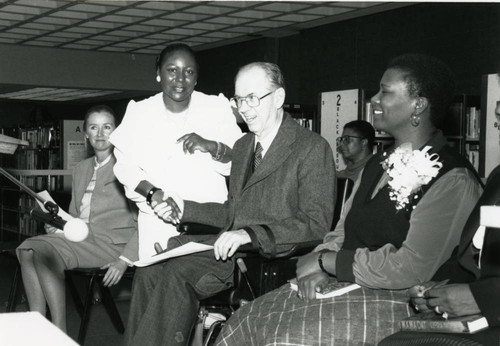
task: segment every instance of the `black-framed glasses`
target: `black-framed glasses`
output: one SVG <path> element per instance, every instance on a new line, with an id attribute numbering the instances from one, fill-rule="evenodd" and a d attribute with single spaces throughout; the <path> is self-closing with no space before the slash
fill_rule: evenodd
<path id="1" fill-rule="evenodd" d="M 243 105 L 242 104 L 244 100 L 250 108 L 251 107 L 254 108 L 259 106 L 260 104 L 260 100 L 261 100 L 273 93 L 275 91 L 272 91 L 260 97 L 259 97 L 253 94 L 248 95 L 244 97 L 239 97 L 235 96 L 230 99 L 231 106 L 235 108 L 239 108 Z"/>
<path id="2" fill-rule="evenodd" d="M 365 139 L 365 137 L 357 136 L 347 135 L 343 135 L 345 136 L 338 137 L 336 140 L 336 144 L 339 145 L 344 144 L 346 145 L 350 143 L 351 139 L 352 138 Z"/>

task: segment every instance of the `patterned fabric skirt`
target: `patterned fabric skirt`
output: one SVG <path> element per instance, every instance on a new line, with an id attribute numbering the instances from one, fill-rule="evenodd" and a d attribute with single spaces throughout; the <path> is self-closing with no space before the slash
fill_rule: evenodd
<path id="1" fill-rule="evenodd" d="M 307 303 L 297 297 L 296 291 L 292 291 L 287 284 L 240 308 L 227 322 L 217 340 L 217 346 L 252 345 L 260 346 L 269 345 L 329 345 L 336 346 L 375 345 L 385 337 L 398 331 L 400 320 L 414 314 L 408 303 L 408 297 L 405 290 L 392 291 L 388 290 L 374 290 L 366 288 L 361 288 L 338 297 L 314 300 Z"/>

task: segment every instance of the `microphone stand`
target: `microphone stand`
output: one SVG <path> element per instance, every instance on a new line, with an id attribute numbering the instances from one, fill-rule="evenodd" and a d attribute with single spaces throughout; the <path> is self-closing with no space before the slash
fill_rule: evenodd
<path id="1" fill-rule="evenodd" d="M 58 214 L 59 210 L 59 206 L 51 201 L 45 200 L 42 198 L 27 186 L 21 182 L 4 169 L 0 167 L 0 173 L 13 183 L 19 187 L 25 192 L 29 195 L 37 200 L 42 203 L 44 207 L 49 213 L 53 218 L 59 218 Z"/>

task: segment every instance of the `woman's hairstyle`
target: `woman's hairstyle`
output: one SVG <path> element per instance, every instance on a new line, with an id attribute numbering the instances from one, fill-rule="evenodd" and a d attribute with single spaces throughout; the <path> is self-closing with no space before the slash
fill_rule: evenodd
<path id="1" fill-rule="evenodd" d="M 183 51 L 190 55 L 193 59 L 195 63 L 196 68 L 199 72 L 199 65 L 197 59 L 196 60 L 196 55 L 192 48 L 185 44 L 181 43 L 174 43 L 169 45 L 164 48 L 156 59 L 156 70 L 160 69 L 165 59 L 175 52 L 182 51 Z"/>
<path id="2" fill-rule="evenodd" d="M 258 67 L 262 69 L 268 77 L 270 84 L 278 89 L 278 88 L 282 88 L 286 90 L 285 85 L 285 81 L 282 73 L 278 65 L 273 63 L 265 62 L 254 62 L 241 67 L 235 78 L 235 82 L 240 72 L 250 69 L 254 67 Z"/>
<path id="3" fill-rule="evenodd" d="M 112 108 L 106 105 L 95 105 L 88 109 L 84 117 L 84 121 L 83 125 L 84 131 L 86 131 L 88 119 L 89 118 L 91 114 L 96 113 L 104 112 L 110 114 L 113 118 L 116 126 L 118 125 L 117 122 L 117 118 Z"/>
<path id="4" fill-rule="evenodd" d="M 375 131 L 373 127 L 369 122 L 362 120 L 356 120 L 347 123 L 344 125 L 344 129 L 351 129 L 355 131 L 358 135 L 368 140 L 368 147 L 370 150 L 373 146 L 375 139 Z"/>
<path id="5" fill-rule="evenodd" d="M 405 54 L 395 58 L 388 64 L 387 69 L 392 68 L 400 70 L 406 74 L 404 78 L 407 85 L 410 96 L 417 97 L 426 97 L 430 105 L 430 119 L 433 125 L 439 128 L 443 122 L 446 116 L 448 108 L 454 96 L 455 83 L 453 75 L 449 67 L 443 62 L 435 57 L 419 54 Z"/>

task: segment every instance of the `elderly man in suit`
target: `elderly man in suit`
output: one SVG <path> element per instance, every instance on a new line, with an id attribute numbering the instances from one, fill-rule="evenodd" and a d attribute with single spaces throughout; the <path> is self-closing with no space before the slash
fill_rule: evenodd
<path id="1" fill-rule="evenodd" d="M 137 270 L 134 281 L 130 315 L 125 338 L 128 345 L 183 345 L 187 343 L 196 318 L 200 300 L 207 298 L 231 286 L 234 266 L 231 258 L 241 245 L 250 244 L 264 254 L 271 254 L 285 249 L 295 243 L 322 239 L 331 226 L 335 196 L 335 171 L 332 152 L 327 142 L 317 134 L 301 127 L 283 110 L 285 92 L 283 76 L 278 66 L 271 63 L 256 62 L 240 68 L 235 80 L 235 96 L 230 100 L 249 127 L 250 132 L 237 141 L 234 146 L 228 199 L 224 204 L 184 201 L 174 196 L 177 206 L 166 202 L 157 204 L 154 211 L 167 221 L 177 220 L 203 223 L 223 228 L 219 235 L 206 235 L 206 240 L 213 238 L 214 250 L 171 259 L 165 262 Z M 184 243 L 192 239 L 181 235 L 170 240 L 169 247 Z"/>

